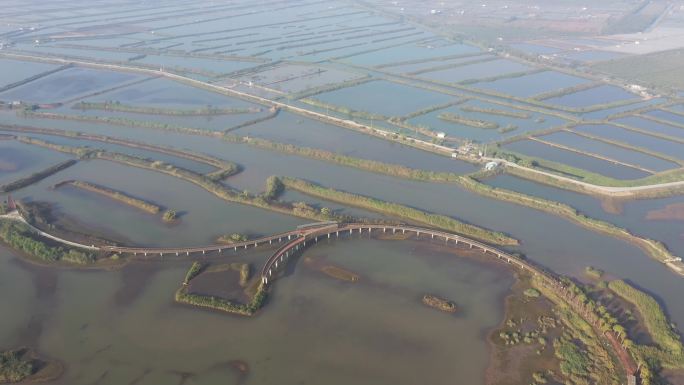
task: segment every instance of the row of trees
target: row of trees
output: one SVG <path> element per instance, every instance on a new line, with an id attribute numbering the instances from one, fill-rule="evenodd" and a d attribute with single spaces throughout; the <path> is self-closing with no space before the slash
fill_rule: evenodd
<path id="1" fill-rule="evenodd" d="M 94 254 L 60 246 L 58 247 L 50 246 L 36 236 L 24 225 L 8 220 L 0 220 L 0 239 L 12 247 L 39 259 L 45 262 L 55 262 L 62 261 L 79 264 L 85 264 L 94 262 L 96 258 Z"/>

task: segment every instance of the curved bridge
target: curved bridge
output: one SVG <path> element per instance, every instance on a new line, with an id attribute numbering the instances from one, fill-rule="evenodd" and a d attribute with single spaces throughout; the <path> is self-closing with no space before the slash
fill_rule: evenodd
<path id="1" fill-rule="evenodd" d="M 260 273 L 262 286 L 266 287 L 273 282 L 292 255 L 309 244 L 318 242 L 319 238 L 338 237 L 343 234 L 381 233 L 413 233 L 416 237 L 444 239 L 445 245 L 457 246 L 461 244 L 469 248 L 479 250 L 486 256 L 510 264 L 520 270 L 529 272 L 540 279 L 540 283 L 560 297 L 600 333 L 601 318 L 582 302 L 575 301 L 575 294 L 556 275 L 537 266 L 530 262 L 475 240 L 447 232 L 407 225 L 384 225 L 359 223 L 339 224 L 334 222 L 322 223 L 300 226 L 295 230 L 253 240 L 227 245 L 218 245 L 190 248 L 144 248 L 109 246 L 90 246 L 78 244 L 50 235 L 32 226 L 24 220 L 18 211 L 14 210 L 0 218 L 20 221 L 28 225 L 30 229 L 45 237 L 71 246 L 101 251 L 131 254 L 135 255 L 140 254 L 146 255 L 155 254 L 162 256 L 167 254 L 188 255 L 197 253 L 218 252 L 229 249 L 237 250 L 241 248 L 256 247 L 266 244 L 288 240 L 270 256 L 263 266 Z M 638 373 L 638 367 L 627 350 L 618 342 L 618 336 L 612 331 L 607 331 L 603 334 L 613 347 L 626 373 L 633 374 Z"/>
<path id="2" fill-rule="evenodd" d="M 581 301 L 576 301 L 575 293 L 562 281 L 554 274 L 539 267 L 530 262 L 477 241 L 457 235 L 441 231 L 418 227 L 401 225 L 381 225 L 355 224 L 351 223 L 339 226 L 328 226 L 320 228 L 314 228 L 279 248 L 266 262 L 261 271 L 262 284 L 267 287 L 277 276 L 278 270 L 286 265 L 288 258 L 301 248 L 312 242 L 316 243 L 320 237 L 330 238 L 345 233 L 349 234 L 366 232 L 370 235 L 373 231 L 385 233 L 389 232 L 414 233 L 416 237 L 426 237 L 443 239 L 446 245 L 456 246 L 462 244 L 472 249 L 480 250 L 484 255 L 511 265 L 523 271 L 527 271 L 539 279 L 540 284 L 546 287 L 561 298 L 590 324 L 594 327 L 595 331 L 606 338 L 617 355 L 619 361 L 627 374 L 634 375 L 639 371 L 638 367 L 628 351 L 619 341 L 619 337 L 612 331 L 601 332 L 601 319 L 594 311 Z"/>
<path id="3" fill-rule="evenodd" d="M 355 223 L 336 225 L 314 228 L 308 231 L 300 233 L 298 237 L 282 246 L 271 255 L 262 268 L 261 272 L 262 282 L 267 285 L 273 281 L 275 272 L 286 264 L 287 259 L 300 249 L 306 246 L 308 242 L 318 242 L 319 238 L 325 238 L 338 237 L 342 234 L 366 233 L 371 234 L 375 232 L 395 234 L 399 232 L 403 234 L 412 233 L 417 237 L 423 236 L 432 239 L 443 239 L 446 245 L 452 244 L 456 246 L 460 244 L 479 250 L 486 254 L 513 265 L 522 270 L 526 270 L 542 277 L 551 276 L 546 272 L 529 262 L 478 241 L 451 233 L 426 228 L 404 225 L 382 225 Z"/>
<path id="4" fill-rule="evenodd" d="M 306 233 L 299 230 L 295 230 L 247 241 L 229 244 L 211 245 L 207 246 L 184 248 L 157 248 L 135 247 L 107 246 L 103 246 L 99 248 L 102 251 L 124 254 L 131 254 L 136 255 L 140 254 L 145 256 L 158 254 L 159 256 L 170 255 L 187 255 L 200 253 L 205 254 L 209 252 L 217 252 L 221 253 L 225 250 L 231 250 L 246 249 L 249 247 L 257 247 L 266 244 L 271 244 L 303 236 Z"/>

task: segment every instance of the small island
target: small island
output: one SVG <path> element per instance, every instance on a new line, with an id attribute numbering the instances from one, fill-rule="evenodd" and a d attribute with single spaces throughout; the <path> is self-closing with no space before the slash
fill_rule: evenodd
<path id="1" fill-rule="evenodd" d="M 23 348 L 11 350 L 0 351 L 0 384 L 16 383 L 23 382 L 21 383 L 43 382 L 53 380 L 57 378 L 61 375 L 63 370 L 62 365 L 57 362 L 53 362 L 42 359 L 31 349 Z"/>
<path id="2" fill-rule="evenodd" d="M 351 282 L 355 282 L 359 281 L 360 277 L 359 275 L 351 271 L 345 269 L 338 266 L 331 265 L 327 265 L 320 268 L 320 271 L 329 276 L 336 279 L 343 281 Z"/>
<path id="3" fill-rule="evenodd" d="M 174 210 L 167 210 L 163 215 L 163 221 L 167 223 L 173 223 L 178 221 L 179 217 L 178 213 Z"/>
<path id="4" fill-rule="evenodd" d="M 249 239 L 248 235 L 236 233 L 231 233 L 233 234 L 227 234 L 219 237 L 217 240 L 218 243 L 229 244 L 239 243 L 248 241 Z"/>
<path id="5" fill-rule="evenodd" d="M 23 381 L 34 373 L 34 366 L 31 360 L 25 359 L 21 350 L 10 350 L 0 353 L 0 383 L 11 383 Z"/>
<path id="6" fill-rule="evenodd" d="M 429 294 L 425 294 L 422 299 L 422 302 L 426 305 L 444 312 L 453 313 L 457 312 L 457 306 L 451 301 Z"/>
<path id="7" fill-rule="evenodd" d="M 213 265 L 208 265 L 195 261 L 191 266 L 187 273 L 180 287 L 175 294 L 175 301 L 183 304 L 246 316 L 253 316 L 262 306 L 265 301 L 267 294 L 266 287 L 258 277 L 250 283 L 250 268 L 248 264 L 238 263 Z M 243 292 L 241 296 L 244 301 L 226 298 L 219 294 L 195 292 L 194 284 L 198 277 L 202 275 L 221 273 L 231 271 L 239 273 L 239 286 Z"/>
<path id="8" fill-rule="evenodd" d="M 119 191 L 103 186 L 88 182 L 76 180 L 68 180 L 60 183 L 54 186 L 57 188 L 68 185 L 87 191 L 95 193 L 123 203 L 151 214 L 156 214 L 162 209 L 157 205 L 131 196 L 121 191 Z"/>

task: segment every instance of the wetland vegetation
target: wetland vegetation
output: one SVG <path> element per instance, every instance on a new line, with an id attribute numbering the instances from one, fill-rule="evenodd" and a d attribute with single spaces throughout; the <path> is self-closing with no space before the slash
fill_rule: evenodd
<path id="1" fill-rule="evenodd" d="M 433 295 L 429 294 L 425 294 L 422 298 L 422 302 L 426 305 L 447 313 L 455 313 L 457 310 L 457 306 L 452 302 L 446 299 Z"/>
<path id="2" fill-rule="evenodd" d="M 126 204 L 152 214 L 156 214 L 161 211 L 161 207 L 153 203 L 142 200 L 128 195 L 122 192 L 107 187 L 84 181 L 71 180 L 62 182 L 54 186 L 57 188 L 66 185 L 73 186 L 80 189 L 98 194 Z"/>
<path id="3" fill-rule="evenodd" d="M 61 171 L 73 165 L 78 161 L 71 159 L 49 167 L 43 170 L 32 174 L 28 176 L 0 186 L 0 192 L 6 193 L 14 191 L 30 185 L 48 177 Z"/>
<path id="4" fill-rule="evenodd" d="M 6 219 L 0 219 L 0 239 L 6 244 L 41 262 L 47 263 L 62 262 L 70 264 L 83 265 L 92 263 L 96 260 L 96 256 L 92 253 L 83 251 L 60 245 L 51 245 L 48 240 L 37 235 L 25 225 Z"/>
<path id="5" fill-rule="evenodd" d="M 673 34 L 684 20 L 682 10 L 661 0 L 634 5 L 625 0 L 579 5 L 550 1 L 531 13 L 527 2 L 468 7 L 455 3 L 355 1 L 249 3 L 243 0 L 199 5 L 172 0 L 123 4 L 108 0 L 86 10 L 75 0 L 50 8 L 36 0 L 8 0 L 0 15 L 5 22 L 0 29 L 0 202 L 15 197 L 22 216 L 0 217 L 0 301 L 13 310 L 0 319 L 0 347 L 28 346 L 0 353 L 0 382 L 44 382 L 53 385 L 141 383 L 303 383 L 446 384 L 458 380 L 472 385 L 625 384 L 634 375 L 640 385 L 684 382 L 684 350 L 676 324 L 684 322 L 681 300 L 684 246 L 677 228 L 682 216 L 678 200 L 684 190 L 684 90 L 677 78 L 682 62 L 681 42 Z M 375 236 L 365 232 L 307 239 L 317 228 L 354 223 L 397 224 L 405 222 L 474 238 L 506 249 L 486 251 L 418 234 Z M 486 180 L 499 174 L 524 178 L 522 191 Z M 87 198 L 90 191 L 139 210 L 114 210 L 119 203 Z M 287 234 L 285 238 L 252 244 L 268 234 Z M 57 192 L 64 183 L 87 192 Z M 297 247 L 280 258 L 286 240 Z"/>
<path id="6" fill-rule="evenodd" d="M 189 287 L 194 279 L 196 279 L 200 274 L 212 272 L 212 267 L 207 268 L 199 262 L 193 262 L 181 286 L 175 293 L 175 300 L 178 302 L 204 308 L 246 316 L 252 316 L 261 308 L 265 301 L 267 296 L 267 292 L 263 283 L 257 283 L 256 289 L 252 297 L 248 303 L 242 304 L 224 298 L 208 295 L 191 293 Z M 237 269 L 240 274 L 240 286 L 246 286 L 249 276 L 249 265 L 243 264 L 231 264 L 222 266 L 213 266 L 214 272 L 221 271 L 227 269 Z"/>
<path id="7" fill-rule="evenodd" d="M 328 188 L 302 180 L 291 178 L 279 178 L 286 189 L 293 189 L 317 197 L 333 201 L 376 211 L 399 218 L 441 229 L 462 234 L 496 244 L 505 245 L 514 245 L 519 244 L 516 240 L 501 233 L 495 232 L 474 226 L 443 215 L 428 213 L 419 210 L 395 203 L 382 201 L 377 199 Z"/>

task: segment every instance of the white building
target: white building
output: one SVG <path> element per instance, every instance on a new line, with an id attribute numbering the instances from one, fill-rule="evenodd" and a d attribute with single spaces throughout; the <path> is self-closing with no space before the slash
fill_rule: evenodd
<path id="1" fill-rule="evenodd" d="M 485 168 L 486 171 L 490 171 L 496 169 L 498 166 L 498 162 L 493 161 L 489 161 L 491 162 L 486 163 Z"/>

